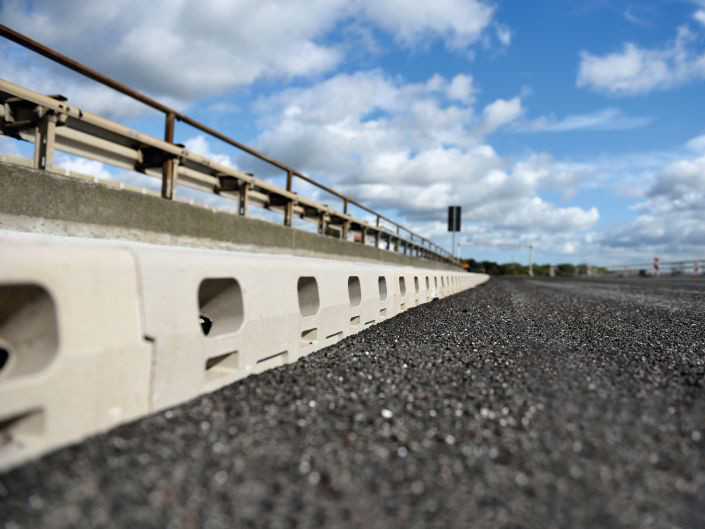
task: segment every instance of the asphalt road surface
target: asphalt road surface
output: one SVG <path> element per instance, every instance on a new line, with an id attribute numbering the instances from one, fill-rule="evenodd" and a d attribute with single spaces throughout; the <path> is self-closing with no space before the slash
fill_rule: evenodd
<path id="1" fill-rule="evenodd" d="M 0 476 L 0 528 L 230 528 L 234 527 L 485 528 L 705 528 L 705 280 L 493 280 L 485 286 L 417 308 L 291 365 L 249 378 L 220 391 L 53 454 Z"/>

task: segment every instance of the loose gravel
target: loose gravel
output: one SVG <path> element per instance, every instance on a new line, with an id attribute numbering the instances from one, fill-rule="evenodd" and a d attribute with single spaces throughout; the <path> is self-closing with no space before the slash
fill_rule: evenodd
<path id="1" fill-rule="evenodd" d="M 290 365 L 249 378 L 220 391 L 60 451 L 0 476 L 0 527 L 7 529 L 122 527 L 126 528 L 341 527 L 378 528 L 688 528 L 705 528 L 705 280 L 492 280 L 487 285 L 414 309 Z"/>

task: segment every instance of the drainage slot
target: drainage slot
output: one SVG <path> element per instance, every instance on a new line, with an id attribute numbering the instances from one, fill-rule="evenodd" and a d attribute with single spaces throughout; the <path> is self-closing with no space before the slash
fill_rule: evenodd
<path id="1" fill-rule="evenodd" d="M 403 297 L 406 295 L 406 291 L 405 278 L 403 277 L 399 277 L 399 288 L 401 296 Z"/>
<path id="2" fill-rule="evenodd" d="M 336 338 L 335 339 L 342 337 L 343 333 L 341 330 L 340 332 L 339 332 L 326 336 L 326 340 L 332 339 Z"/>
<path id="3" fill-rule="evenodd" d="M 279 357 L 283 357 L 284 363 L 286 360 L 288 355 L 288 351 L 283 351 L 278 353 L 277 353 L 258 360 L 257 363 L 262 363 Z"/>
<path id="4" fill-rule="evenodd" d="M 0 347 L 0 373 L 2 373 L 2 371 L 9 362 L 10 358 L 10 353 L 8 349 L 4 347 Z"/>
<path id="5" fill-rule="evenodd" d="M 380 308 L 380 316 L 385 317 L 386 317 L 387 311 L 387 309 L 386 308 L 382 308 L 381 310 Z"/>
<path id="6" fill-rule="evenodd" d="M 350 276 L 348 279 L 348 287 L 350 306 L 355 307 L 359 306 L 361 302 L 361 289 L 359 277 L 355 276 Z"/>
<path id="7" fill-rule="evenodd" d="M 401 303 L 400 306 L 400 310 L 405 310 L 406 305 L 404 304 L 406 303 Z"/>
<path id="8" fill-rule="evenodd" d="M 237 351 L 235 351 L 212 357 L 207 359 L 205 364 L 206 378 L 208 380 L 219 378 L 221 376 L 231 374 L 238 369 L 238 356 Z"/>
<path id="9" fill-rule="evenodd" d="M 241 288 L 238 282 L 232 278 L 210 278 L 204 280 L 200 283 L 198 291 L 199 319 L 200 326 L 203 334 L 210 337 L 218 336 L 237 332 L 241 327 L 244 317 L 244 312 Z"/>
<path id="10" fill-rule="evenodd" d="M 375 320 L 371 320 L 367 322 L 365 322 L 365 326 L 370 325 L 375 323 Z"/>
<path id="11" fill-rule="evenodd" d="M 419 277 L 415 275 L 414 280 L 415 292 L 418 294 L 420 290 L 419 283 Z"/>
<path id="12" fill-rule="evenodd" d="M 312 316 L 318 313 L 320 306 L 318 287 L 316 279 L 310 276 L 308 277 L 299 277 L 297 285 L 298 301 L 301 315 L 304 317 Z"/>
<path id="13" fill-rule="evenodd" d="M 379 276 L 378 281 L 379 297 L 381 301 L 385 301 L 387 298 L 387 289 L 386 278 L 383 276 Z"/>
<path id="14" fill-rule="evenodd" d="M 0 420 L 0 449 L 4 448 L 15 443 L 21 444 L 29 437 L 40 435 L 44 429 L 44 411 L 35 409 L 8 417 Z"/>
<path id="15" fill-rule="evenodd" d="M 425 280 L 426 286 L 426 290 L 430 290 L 430 283 L 429 276 L 426 276 Z"/>
<path id="16" fill-rule="evenodd" d="M 313 343 L 317 342 L 317 328 L 311 328 L 313 329 L 304 330 L 301 335 L 302 344 L 307 345 L 313 344 Z"/>
<path id="17" fill-rule="evenodd" d="M 35 284 L 18 284 L 14 285 L 0 285 L 0 374 L 7 378 L 23 376 L 39 372 L 48 366 L 56 356 L 58 348 L 58 329 L 56 309 L 54 302 L 47 290 Z"/>
<path id="18" fill-rule="evenodd" d="M 359 325 L 360 323 L 360 316 L 353 316 L 355 317 L 351 317 L 350 321 L 351 325 Z"/>

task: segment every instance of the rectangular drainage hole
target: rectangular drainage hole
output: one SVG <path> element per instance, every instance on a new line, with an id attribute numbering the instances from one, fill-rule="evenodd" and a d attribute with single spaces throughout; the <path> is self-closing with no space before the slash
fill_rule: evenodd
<path id="1" fill-rule="evenodd" d="M 317 342 L 317 328 L 314 328 L 302 331 L 301 336 L 301 340 L 304 345 L 308 345 Z"/>
<path id="2" fill-rule="evenodd" d="M 336 339 L 342 337 L 343 333 L 342 331 L 335 333 L 328 336 L 326 336 L 326 340 L 332 339 Z"/>
<path id="3" fill-rule="evenodd" d="M 386 308 L 382 308 L 381 310 L 380 308 L 380 316 L 385 317 L 386 317 L 387 311 L 387 309 Z"/>
<path id="4" fill-rule="evenodd" d="M 403 310 L 405 310 L 406 305 L 404 304 L 406 303 L 401 303 L 400 305 L 400 309 Z"/>
<path id="5" fill-rule="evenodd" d="M 25 439 L 42 434 L 44 429 L 44 411 L 39 409 L 29 410 L 0 420 L 0 449 L 15 443 L 22 444 Z"/>
<path id="6" fill-rule="evenodd" d="M 355 317 L 351 317 L 350 321 L 351 325 L 359 325 L 360 323 L 360 316 L 353 316 Z"/>
<path id="7" fill-rule="evenodd" d="M 368 325 L 374 324 L 375 322 L 375 320 L 371 320 L 367 322 L 365 322 L 366 327 Z"/>
<path id="8" fill-rule="evenodd" d="M 288 353 L 288 351 L 284 351 L 277 353 L 258 360 L 257 363 L 261 363 L 274 359 L 278 357 L 283 357 L 283 360 L 286 361 Z"/>

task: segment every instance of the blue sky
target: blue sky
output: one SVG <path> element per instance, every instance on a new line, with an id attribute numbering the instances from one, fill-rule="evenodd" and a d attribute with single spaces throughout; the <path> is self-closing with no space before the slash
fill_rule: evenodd
<path id="1" fill-rule="evenodd" d="M 445 245 L 445 207 L 451 203 L 463 205 L 463 241 L 476 244 L 534 244 L 538 261 L 612 263 L 704 256 L 705 241 L 705 0 L 535 0 L 529 1 L 441 0 L 432 3 L 401 0 L 268 0 L 144 2 L 122 0 L 104 4 L 85 0 L 29 1 L 0 1 L 0 18 L 10 26 L 167 103 L 386 212 Z M 161 135 L 162 120 L 138 106 L 5 42 L 0 45 L 0 76 L 45 93 L 60 92 L 80 106 L 154 135 Z M 177 137 L 191 149 L 266 177 L 274 176 L 220 144 L 182 126 Z M 60 156 L 59 165 L 115 178 L 127 178 L 109 167 Z M 462 256 L 507 260 L 521 252 L 483 247 L 462 247 Z M 3 140 L 2 150 L 23 154 L 28 149 Z"/>

